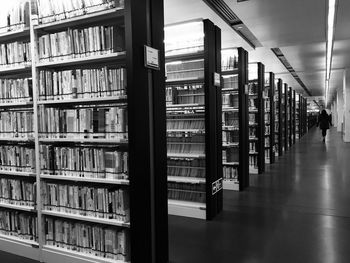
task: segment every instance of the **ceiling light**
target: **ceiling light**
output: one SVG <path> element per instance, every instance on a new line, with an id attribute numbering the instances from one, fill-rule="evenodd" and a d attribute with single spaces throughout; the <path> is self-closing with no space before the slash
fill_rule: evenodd
<path id="1" fill-rule="evenodd" d="M 334 39 L 335 26 L 336 14 L 337 0 L 328 0 L 328 4 L 327 25 L 327 29 L 326 50 L 326 73 L 325 80 L 326 78 L 325 89 L 325 103 L 327 106 L 327 101 L 329 89 L 329 82 L 331 74 L 332 58 Z"/>

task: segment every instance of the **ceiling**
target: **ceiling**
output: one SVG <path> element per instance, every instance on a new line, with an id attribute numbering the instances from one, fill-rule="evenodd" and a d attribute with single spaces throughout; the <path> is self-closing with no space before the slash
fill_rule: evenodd
<path id="1" fill-rule="evenodd" d="M 274 72 L 280 78 L 299 93 L 306 94 L 302 88 L 294 79 L 273 53 L 270 49 L 279 47 L 300 78 L 311 92 L 313 96 L 323 96 L 325 85 L 325 70 L 326 64 L 325 60 L 326 46 L 326 0 L 253 0 L 237 3 L 237 0 L 224 0 L 227 4 L 257 38 L 263 46 L 254 50 L 214 12 L 201 0 L 164 0 L 165 8 L 165 24 L 183 21 L 198 18 L 208 18 L 222 29 L 222 47 L 241 46 L 249 51 L 249 61 L 261 61 L 265 66 L 266 70 Z M 330 83 L 330 93 L 334 94 L 337 88 L 342 87 L 343 69 L 350 68 L 350 36 L 349 32 L 350 24 L 350 0 L 339 0 L 332 67 L 332 71 Z"/>

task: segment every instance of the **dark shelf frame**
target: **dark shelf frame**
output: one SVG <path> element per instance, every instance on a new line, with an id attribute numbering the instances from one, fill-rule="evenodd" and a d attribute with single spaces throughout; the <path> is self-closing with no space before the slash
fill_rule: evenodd
<path id="1" fill-rule="evenodd" d="M 283 93 L 284 99 L 284 103 L 283 105 L 284 109 L 284 113 L 282 117 L 284 121 L 284 133 L 283 135 L 284 151 L 287 151 L 288 149 L 288 144 L 289 140 L 288 135 L 288 125 L 289 127 L 288 118 L 288 84 L 286 83 L 284 83 L 284 95 Z"/>
<path id="2" fill-rule="evenodd" d="M 272 164 L 275 162 L 275 103 L 274 99 L 275 93 L 275 74 L 271 72 L 268 72 L 269 84 L 270 82 L 268 89 L 268 95 L 270 102 L 270 110 L 269 114 L 270 122 L 270 133 L 269 138 L 270 142 L 269 153 L 270 156 L 269 163 Z"/>
<path id="3" fill-rule="evenodd" d="M 262 174 L 265 170 L 265 133 L 264 112 L 263 91 L 265 87 L 265 65 L 260 62 L 256 62 L 258 63 L 250 63 L 253 64 L 257 64 L 257 73 L 258 79 L 253 80 L 249 80 L 249 82 L 256 82 L 257 84 L 257 104 L 258 112 L 256 113 L 257 117 L 256 119 L 257 121 L 257 125 L 256 132 L 258 140 L 257 143 L 258 161 L 257 159 L 258 169 L 258 174 Z"/>
<path id="4" fill-rule="evenodd" d="M 278 134 L 277 138 L 278 138 L 277 142 L 278 156 L 282 156 L 283 154 L 283 125 L 282 106 L 282 95 L 283 83 L 282 79 L 278 79 L 277 85 L 276 87 L 276 91 L 278 94 L 278 98 L 276 107 L 278 108 Z"/>
<path id="5" fill-rule="evenodd" d="M 238 98 L 239 108 L 238 112 L 239 124 L 239 156 L 238 173 L 239 191 L 242 191 L 248 187 L 249 187 L 249 147 L 248 124 L 249 120 L 248 115 L 248 98 L 247 94 L 248 76 L 248 52 L 242 48 L 237 48 L 238 54 L 238 65 L 237 70 L 229 71 L 222 71 L 221 74 L 222 76 L 229 75 L 238 75 Z"/>
<path id="6" fill-rule="evenodd" d="M 163 263 L 168 262 L 168 223 L 166 163 L 166 119 L 165 94 L 164 42 L 163 44 L 164 20 L 163 1 L 150 0 L 141 2 L 131 1 L 125 1 L 126 69 L 127 67 L 128 99 L 129 159 L 130 193 L 130 226 L 131 262 L 158 262 Z M 152 70 L 144 67 L 144 44 L 159 50 L 160 70 Z"/>
<path id="7" fill-rule="evenodd" d="M 206 220 L 211 220 L 222 211 L 223 205 L 223 191 L 222 189 L 213 194 L 212 190 L 213 186 L 213 183 L 223 179 L 222 158 L 222 118 L 221 111 L 222 107 L 221 86 L 217 87 L 214 84 L 214 73 L 218 73 L 221 74 L 221 32 L 220 28 L 214 25 L 214 23 L 207 19 L 203 20 L 204 38 L 204 52 L 197 53 L 193 56 L 189 54 L 171 56 L 165 59 L 167 63 L 178 60 L 182 61 L 203 58 L 204 60 L 204 80 L 199 80 L 190 82 L 182 81 L 181 83 L 204 83 L 205 105 L 205 146 L 206 192 Z M 166 171 L 163 175 L 167 175 Z M 173 81 L 172 84 L 177 82 Z"/>

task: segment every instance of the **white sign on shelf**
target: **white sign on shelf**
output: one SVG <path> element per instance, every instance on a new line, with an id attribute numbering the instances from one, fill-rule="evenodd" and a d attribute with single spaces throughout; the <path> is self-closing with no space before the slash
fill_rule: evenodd
<path id="1" fill-rule="evenodd" d="M 158 70 L 160 69 L 159 64 L 159 50 L 145 45 L 144 48 L 144 59 L 145 67 Z"/>
<path id="2" fill-rule="evenodd" d="M 214 73 L 214 86 L 219 87 L 221 86 L 221 77 L 219 73 L 215 72 Z"/>
<path id="3" fill-rule="evenodd" d="M 223 189 L 223 179 L 221 178 L 217 180 L 212 183 L 212 195 L 214 195 L 219 192 L 219 191 Z"/>

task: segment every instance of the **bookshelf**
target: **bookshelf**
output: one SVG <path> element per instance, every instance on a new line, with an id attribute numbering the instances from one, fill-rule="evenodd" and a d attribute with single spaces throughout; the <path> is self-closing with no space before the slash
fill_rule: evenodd
<path id="1" fill-rule="evenodd" d="M 288 84 L 286 83 L 284 83 L 283 92 L 283 109 L 282 113 L 283 125 L 283 151 L 287 151 L 288 149 L 289 139 L 288 128 L 289 124 L 288 103 Z"/>
<path id="2" fill-rule="evenodd" d="M 296 142 L 296 92 L 294 89 L 292 92 L 292 144 L 294 145 Z"/>
<path id="3" fill-rule="evenodd" d="M 134 1 L 76 1 L 74 7 L 70 1 L 63 2 L 60 10 L 53 10 L 52 0 L 21 1 L 21 7 L 27 19 L 21 27 L 9 27 L 3 32 L 0 27 L 0 45 L 14 55 L 8 61 L 0 60 L 0 222 L 0 245 L 3 250 L 42 262 L 168 262 L 167 211 L 167 178 L 159 175 L 166 174 L 166 112 L 164 84 L 165 80 L 163 30 L 163 2 L 150 0 L 141 3 Z M 145 44 L 159 50 L 159 69 L 152 69 L 144 65 Z M 20 227 L 13 229 L 5 222 L 20 222 Z M 157 23 L 149 22 L 150 15 Z M 15 189 L 24 189 L 20 194 Z"/>
<path id="4" fill-rule="evenodd" d="M 248 95 L 249 93 L 248 102 L 249 124 L 249 172 L 253 174 L 257 173 L 259 174 L 264 172 L 265 168 L 265 151 L 264 147 L 265 143 L 265 135 L 264 112 L 263 94 L 265 83 L 265 78 L 264 65 L 259 62 L 257 63 L 249 63 L 249 80 Z"/>
<path id="5" fill-rule="evenodd" d="M 275 152 L 276 156 L 282 156 L 283 154 L 283 117 L 283 113 L 282 115 L 283 109 L 283 105 L 282 100 L 283 98 L 282 93 L 283 87 L 283 83 L 282 79 L 278 79 L 277 81 L 276 79 L 275 92 L 275 142 L 276 150 Z"/>
<path id="6" fill-rule="evenodd" d="M 220 52 L 221 46 L 221 30 L 209 20 L 193 20 L 165 26 L 165 49 L 167 124 L 167 146 L 168 210 L 169 214 L 211 220 L 222 210 L 222 173 L 222 155 L 221 148 L 222 140 L 221 117 L 221 56 Z M 235 143 L 227 143 L 227 147 L 236 148 Z M 218 83 L 214 82 L 214 74 L 218 74 Z"/>
<path id="7" fill-rule="evenodd" d="M 264 121 L 265 127 L 264 138 L 265 144 L 264 142 L 265 152 L 265 163 L 270 164 L 275 163 L 275 151 L 276 147 L 275 142 L 275 88 L 275 75 L 271 72 L 266 72 L 265 75 L 265 86 L 263 95 L 264 101 Z"/>
<path id="8" fill-rule="evenodd" d="M 247 121 L 248 117 L 247 96 L 245 88 L 248 83 L 248 53 L 242 48 L 229 48 L 221 50 L 222 62 L 222 109 L 223 159 L 223 188 L 226 190 L 243 190 L 249 186 L 249 175 L 248 150 L 249 145 L 247 132 L 248 128 Z M 229 142 L 233 147 L 226 147 Z"/>
<path id="9" fill-rule="evenodd" d="M 300 110 L 301 102 L 300 104 L 301 99 L 301 95 L 300 94 L 296 94 L 295 101 L 295 134 L 296 140 L 300 139 L 302 137 L 301 122 L 301 117 Z"/>

